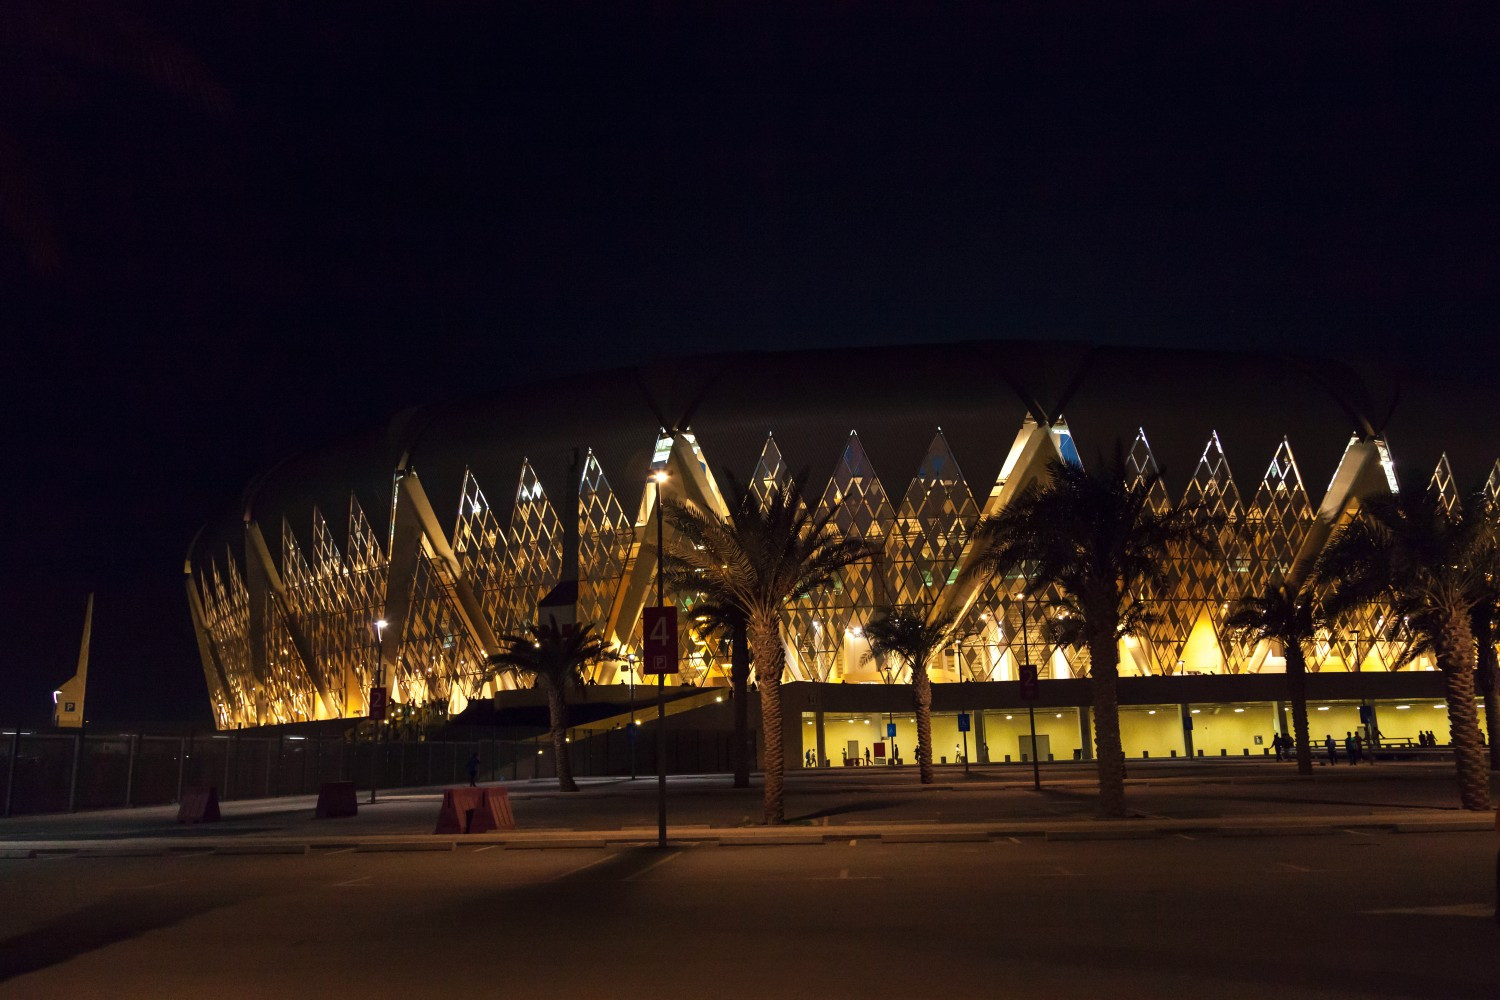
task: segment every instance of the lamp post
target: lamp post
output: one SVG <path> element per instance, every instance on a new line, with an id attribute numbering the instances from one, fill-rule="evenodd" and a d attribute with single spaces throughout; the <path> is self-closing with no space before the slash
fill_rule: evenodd
<path id="1" fill-rule="evenodd" d="M 657 673 L 657 724 L 658 816 L 658 846 L 665 849 L 667 821 L 665 759 L 666 747 L 665 726 L 664 673 Z M 657 545 L 657 608 L 665 607 L 664 569 L 664 534 L 662 504 L 662 487 L 669 476 L 664 469 L 658 469 L 651 475 L 655 486 Z"/>
<path id="2" fill-rule="evenodd" d="M 377 657 L 375 676 L 375 685 L 372 691 L 372 703 L 375 697 L 374 692 L 379 690 L 381 701 L 381 716 L 373 720 L 376 726 L 376 737 L 372 744 L 371 786 L 369 803 L 374 804 L 377 800 L 377 791 L 379 772 L 379 750 L 381 745 L 382 721 L 388 704 L 385 700 L 385 693 L 383 655 L 383 631 L 388 623 L 383 617 L 373 623 L 377 638 L 375 646 Z"/>
<path id="3" fill-rule="evenodd" d="M 627 656 L 628 668 L 629 693 L 630 707 L 630 719 L 627 736 L 630 764 L 630 776 L 632 781 L 637 778 L 636 759 L 635 747 L 638 734 L 638 726 L 635 715 L 635 697 L 634 693 L 636 664 L 637 658 L 634 653 Z"/>

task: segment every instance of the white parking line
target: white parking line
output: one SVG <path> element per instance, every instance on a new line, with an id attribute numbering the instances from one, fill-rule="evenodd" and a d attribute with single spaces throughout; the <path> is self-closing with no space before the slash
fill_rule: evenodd
<path id="1" fill-rule="evenodd" d="M 611 857 L 607 855 L 577 866 L 576 866 L 561 873 L 547 880 L 549 882 L 554 882 L 570 876 L 602 863 Z"/>
<path id="2" fill-rule="evenodd" d="M 1416 915 L 1472 917 L 1489 919 L 1495 916 L 1496 910 L 1493 905 L 1485 903 L 1468 903 L 1423 907 L 1397 908 L 1359 911 L 1363 914 L 1380 915 Z"/>
<path id="3" fill-rule="evenodd" d="M 503 845 L 497 844 L 491 844 L 489 845 L 481 846 L 474 849 L 471 853 L 479 853 L 485 851 L 492 850 Z"/>
<path id="4" fill-rule="evenodd" d="M 656 861 L 632 875 L 625 877 L 624 881 L 633 881 L 680 856 L 681 852 L 677 852 L 669 855 Z"/>
<path id="5" fill-rule="evenodd" d="M 178 884 L 187 881 L 185 878 L 134 886 L 130 888 L 137 890 L 151 889 Z"/>
<path id="6" fill-rule="evenodd" d="M 369 875 L 361 876 L 342 882 L 333 884 L 333 887 L 368 887 L 364 884 L 369 882 L 373 876 Z"/>
<path id="7" fill-rule="evenodd" d="M 1198 838 L 1192 836 L 1184 833 L 1176 833 L 1175 836 L 1181 839 L 1192 841 L 1196 841 Z"/>
<path id="8" fill-rule="evenodd" d="M 1288 870 L 1304 873 L 1311 873 L 1314 869 L 1279 860 L 1277 864 L 1282 866 Z"/>

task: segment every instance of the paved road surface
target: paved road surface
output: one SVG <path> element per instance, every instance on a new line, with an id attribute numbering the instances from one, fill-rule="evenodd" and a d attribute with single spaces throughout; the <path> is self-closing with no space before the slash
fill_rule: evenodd
<path id="1" fill-rule="evenodd" d="M 572 997 L 1131 998 L 1476 997 L 1500 997 L 1500 932 L 1493 919 L 1494 833 L 1404 834 L 1362 831 L 1318 836 L 1206 837 L 1063 843 L 1021 838 L 982 843 L 904 844 L 841 840 L 817 846 L 534 850 L 468 845 L 439 853 L 368 853 L 348 848 L 294 856 L 52 857 L 0 862 L 7 906 L 0 908 L 0 995 L 22 998 L 153 997 Z"/>

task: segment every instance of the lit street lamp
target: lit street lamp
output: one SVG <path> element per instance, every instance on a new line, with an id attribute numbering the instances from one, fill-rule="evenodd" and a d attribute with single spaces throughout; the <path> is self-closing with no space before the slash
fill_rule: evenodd
<path id="1" fill-rule="evenodd" d="M 665 763 L 666 744 L 665 729 L 664 673 L 657 673 L 657 708 L 658 832 L 658 843 L 660 848 L 666 848 L 667 813 Z M 657 542 L 657 608 L 665 608 L 664 569 L 664 536 L 662 502 L 662 486 L 669 479 L 665 469 L 657 469 L 652 476 L 655 487 Z"/>
<path id="2" fill-rule="evenodd" d="M 372 745 L 371 787 L 369 802 L 373 805 L 377 799 L 379 752 L 382 728 L 381 724 L 387 710 L 387 691 L 385 685 L 383 657 L 383 632 L 388 623 L 383 617 L 373 623 L 377 638 L 375 646 L 377 658 L 374 680 L 369 701 L 370 715 L 376 726 L 376 737 Z"/>

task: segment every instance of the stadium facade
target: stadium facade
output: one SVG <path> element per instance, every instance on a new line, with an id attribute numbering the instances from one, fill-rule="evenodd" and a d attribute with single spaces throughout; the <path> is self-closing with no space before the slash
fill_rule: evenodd
<path id="1" fill-rule="evenodd" d="M 188 596 L 216 724 L 222 728 L 366 715 L 371 686 L 384 682 L 394 703 L 452 714 L 516 685 L 513 677 L 488 677 L 483 664 L 501 635 L 536 619 L 538 601 L 563 578 L 565 552 L 577 551 L 577 619 L 594 622 L 629 655 L 640 650 L 639 618 L 656 582 L 653 470 L 667 470 L 664 492 L 721 511 L 725 468 L 755 489 L 808 467 L 808 494 L 839 505 L 838 530 L 878 542 L 884 558 L 849 568 L 832 588 L 792 603 L 784 617 L 789 681 L 817 690 L 817 757 L 839 742 L 826 716 L 857 727 L 876 724 L 849 685 L 898 688 L 906 682 L 899 664 L 869 658 L 861 629 L 879 605 L 917 603 L 960 612 L 969 627 L 933 672 L 938 688 L 1004 690 L 1027 660 L 1063 692 L 1088 673 L 1087 650 L 1053 643 L 1041 593 L 1028 593 L 1025 579 L 968 581 L 969 533 L 1057 461 L 1088 463 L 1090 456 L 1120 447 L 1134 477 L 1165 469 L 1153 502 L 1181 501 L 1222 518 L 1221 552 L 1175 557 L 1170 591 L 1149 595 L 1159 620 L 1121 645 L 1121 675 L 1151 678 L 1151 698 L 1189 713 L 1183 693 L 1212 676 L 1217 705 L 1267 694 L 1267 677 L 1285 669 L 1279 649 L 1237 643 L 1223 625 L 1229 604 L 1279 578 L 1305 575 L 1336 524 L 1366 497 L 1399 489 L 1431 489 L 1449 503 L 1478 483 L 1500 496 L 1500 462 L 1484 452 L 1490 415 L 1437 396 L 1398 405 L 1344 363 L 1257 355 L 998 341 L 897 348 L 714 355 L 571 378 L 405 412 L 377 431 L 283 463 L 251 483 L 236 516 L 210 524 L 193 543 L 184 566 Z M 1309 665 L 1321 674 L 1431 670 L 1424 660 L 1401 664 L 1402 636 L 1380 607 L 1368 607 L 1316 641 Z M 728 685 L 728 649 L 683 617 L 681 685 Z M 589 681 L 606 686 L 640 681 L 634 657 L 595 667 Z M 1421 472 L 1393 461 L 1390 440 L 1410 441 Z M 1456 482 L 1449 454 L 1460 456 L 1473 483 Z"/>

